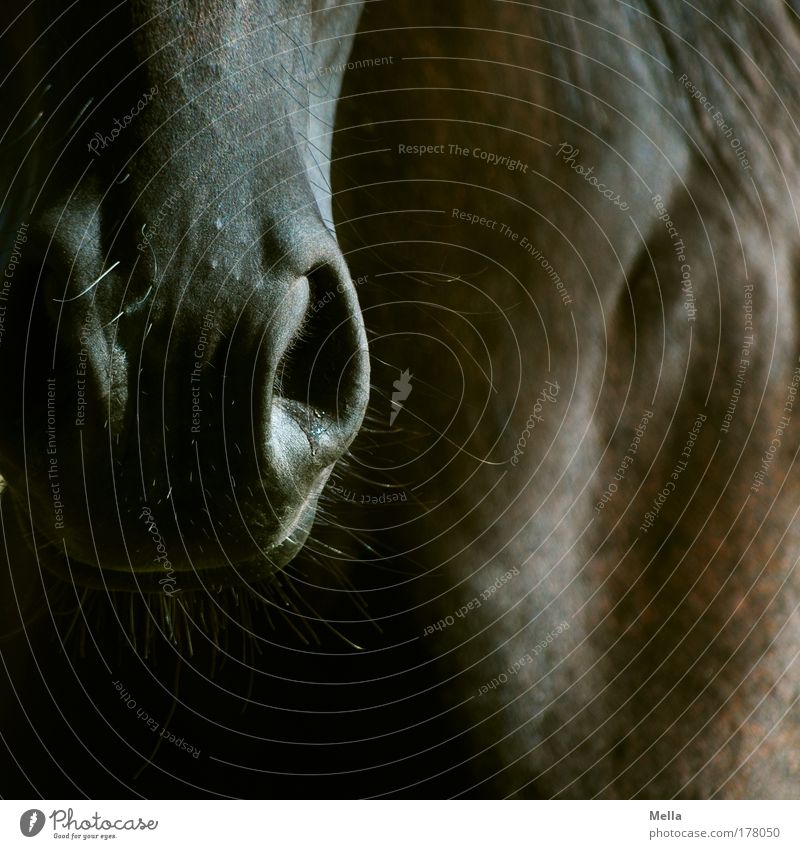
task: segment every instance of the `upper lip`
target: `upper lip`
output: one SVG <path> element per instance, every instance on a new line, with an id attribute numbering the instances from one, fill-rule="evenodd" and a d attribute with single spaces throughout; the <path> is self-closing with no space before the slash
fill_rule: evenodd
<path id="1" fill-rule="evenodd" d="M 323 475 L 319 484 L 315 485 L 298 508 L 282 538 L 257 556 L 235 562 L 227 561 L 224 565 L 197 568 L 189 561 L 188 565 L 170 563 L 166 570 L 160 566 L 153 569 L 151 563 L 146 570 L 130 566 L 119 568 L 103 568 L 66 556 L 54 546 L 44 548 L 41 552 L 42 561 L 49 571 L 74 584 L 100 589 L 123 590 L 146 593 L 164 591 L 163 579 L 168 575 L 173 575 L 172 589 L 176 591 L 183 589 L 208 589 L 224 585 L 239 584 L 268 579 L 287 565 L 302 547 L 313 520 L 317 498 L 328 476 Z M 298 540 L 292 538 L 299 530 L 304 531 Z"/>
<path id="2" fill-rule="evenodd" d="M 145 572 L 133 568 L 124 570 L 116 569 L 103 569 L 65 557 L 61 552 L 51 551 L 60 564 L 54 569 L 52 564 L 49 570 L 77 585 L 92 587 L 99 589 L 136 591 L 144 593 L 164 591 L 164 586 L 161 582 L 167 575 L 171 575 L 170 588 L 175 592 L 185 589 L 208 589 L 220 586 L 267 579 L 290 562 L 301 547 L 301 543 L 292 543 L 280 558 L 271 558 L 269 553 L 275 553 L 287 543 L 286 539 L 271 548 L 262 556 L 230 565 L 200 568 L 173 569 L 169 572 L 163 570 L 149 570 Z"/>

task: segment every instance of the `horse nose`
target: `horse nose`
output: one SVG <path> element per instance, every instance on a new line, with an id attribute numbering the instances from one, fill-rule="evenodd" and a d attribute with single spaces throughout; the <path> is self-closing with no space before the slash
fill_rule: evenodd
<path id="1" fill-rule="evenodd" d="M 309 460 L 312 468 L 328 467 L 337 461 L 354 439 L 363 419 L 369 392 L 369 368 L 365 330 L 354 287 L 342 255 L 335 253 L 309 270 L 289 287 L 283 301 L 271 316 L 258 343 L 267 350 L 267 373 L 261 391 L 252 394 L 251 418 L 256 431 L 263 434 L 274 463 Z"/>
<path id="2" fill-rule="evenodd" d="M 202 570 L 220 583 L 239 578 L 224 571 L 224 563 L 247 563 L 247 575 L 263 577 L 287 564 L 304 543 L 313 523 L 318 497 L 335 463 L 342 457 L 360 428 L 369 396 L 369 362 L 365 329 L 354 285 L 338 245 L 321 227 L 294 221 L 277 244 L 251 239 L 259 248 L 250 262 L 223 261 L 237 246 L 198 262 L 202 245 L 153 275 L 149 265 L 104 257 L 96 243 L 86 239 L 82 250 L 57 231 L 38 266 L 37 313 L 41 333 L 54 339 L 35 374 L 28 359 L 26 377 L 35 393 L 48 376 L 55 376 L 59 473 L 84 487 L 83 497 L 74 499 L 63 533 L 74 561 L 111 570 L 121 583 L 129 560 L 140 581 L 152 572 L 139 516 L 143 503 L 156 514 L 159 532 L 188 588 L 192 569 Z M 27 417 L 28 444 L 47 444 L 41 418 Z M 39 475 L 47 469 L 48 457 L 40 452 L 26 456 Z M 48 529 L 48 501 L 44 499 L 35 522 Z M 14 491 L 23 491 L 26 469 L 19 468 Z"/>

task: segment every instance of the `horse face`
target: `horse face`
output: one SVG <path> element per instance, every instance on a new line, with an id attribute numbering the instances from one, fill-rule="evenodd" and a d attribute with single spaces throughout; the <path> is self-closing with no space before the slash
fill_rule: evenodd
<path id="1" fill-rule="evenodd" d="M 356 7 L 282 2 L 170 4 L 140 0 L 105 16 L 88 2 L 60 15 L 37 42 L 33 55 L 60 58 L 48 68 L 27 55 L 18 67 L 36 87 L 33 99 L 22 102 L 11 132 L 36 112 L 42 115 L 21 135 L 10 189 L 30 204 L 7 304 L 6 332 L 0 352 L 6 398 L 0 428 L 0 468 L 19 517 L 50 568 L 82 583 L 153 591 L 169 569 L 173 589 L 266 577 L 289 562 L 308 536 L 320 490 L 360 427 L 369 391 L 366 340 L 353 285 L 330 227 L 330 207 L 325 195 L 334 105 L 357 16 Z M 13 233 L 17 222 L 6 218 L 3 229 Z"/>

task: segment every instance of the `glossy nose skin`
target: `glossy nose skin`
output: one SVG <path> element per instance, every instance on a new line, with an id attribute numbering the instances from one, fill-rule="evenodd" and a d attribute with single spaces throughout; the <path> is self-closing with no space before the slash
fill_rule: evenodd
<path id="1" fill-rule="evenodd" d="M 314 519 L 316 501 L 330 473 L 359 431 L 368 399 L 369 367 L 364 327 L 353 284 L 336 242 L 317 218 L 297 216 L 284 227 L 280 239 L 257 236 L 243 249 L 240 226 L 228 237 L 215 226 L 213 236 L 200 228 L 191 244 L 156 276 L 142 261 L 105 268 L 91 238 L 92 222 L 62 212 L 53 237 L 46 224 L 32 238 L 33 245 L 46 245 L 41 254 L 29 251 L 27 273 L 39 291 L 30 311 L 37 326 L 37 356 L 28 356 L 17 405 L 25 462 L 6 450 L 9 486 L 14 501 L 30 513 L 33 531 L 67 553 L 70 579 L 92 585 L 151 590 L 164 578 L 166 562 L 178 585 L 185 589 L 267 577 L 290 561 L 304 543 Z M 52 488 L 37 486 L 48 477 L 55 456 L 62 511 L 54 513 Z M 63 557 L 49 564 L 56 571 L 66 569 Z M 70 244 L 70 233 L 81 233 L 81 245 Z M 55 437 L 47 428 L 56 421 Z"/>
<path id="2" fill-rule="evenodd" d="M 5 382 L 0 431 L 0 468 L 23 526 L 48 567 L 81 584 L 155 590 L 168 562 L 181 588 L 268 576 L 286 564 L 302 545 L 313 521 L 317 495 L 360 427 L 368 397 L 369 371 L 363 322 L 344 258 L 321 213 L 331 141 L 332 106 L 325 124 L 306 84 L 310 63 L 328 67 L 349 43 L 345 38 L 317 42 L 309 14 L 262 19 L 258 4 L 223 4 L 209 16 L 202 4 L 153 4 L 146 1 L 120 6 L 114 26 L 129 34 L 105 65 L 88 52 L 72 55 L 55 90 L 72 91 L 87 111 L 74 130 L 75 114 L 48 128 L 40 182 L 22 263 L 17 270 L 0 355 Z M 105 145 L 86 145 L 113 125 L 127 103 L 136 104 L 136 114 Z"/>
<path id="3" fill-rule="evenodd" d="M 257 347 L 267 350 L 265 376 L 251 412 L 254 433 L 263 438 L 276 466 L 280 464 L 279 458 L 292 442 L 286 433 L 299 430 L 307 444 L 302 444 L 296 461 L 310 463 L 313 468 L 325 468 L 336 462 L 355 437 L 362 420 L 368 396 L 368 363 L 363 323 L 351 282 L 342 258 L 334 254 L 330 259 L 290 284 L 285 300 L 267 326 L 263 326 L 257 315 L 252 316 L 253 336 L 260 336 Z M 245 333 L 244 344 L 234 349 L 228 358 L 234 363 L 260 359 L 257 350 L 253 356 L 249 334 Z"/>

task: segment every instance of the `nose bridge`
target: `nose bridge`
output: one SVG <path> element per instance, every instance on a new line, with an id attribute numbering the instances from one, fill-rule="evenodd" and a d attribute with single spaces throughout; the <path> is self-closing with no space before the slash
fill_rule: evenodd
<path id="1" fill-rule="evenodd" d="M 255 462 L 269 467 L 282 466 L 286 440 L 306 445 L 305 453 L 294 450 L 292 463 L 303 454 L 302 465 L 318 468 L 335 462 L 358 431 L 366 402 L 368 364 L 363 324 L 346 264 L 337 243 L 324 224 L 307 182 L 294 173 L 278 182 L 262 173 L 261 179 L 249 179 L 241 193 L 228 189 L 211 199 L 207 182 L 166 220 L 144 230 L 147 246 L 136 272 L 138 291 L 154 288 L 155 314 L 161 316 L 145 336 L 145 327 L 154 311 L 134 305 L 130 318 L 141 323 L 128 342 L 122 330 L 122 344 L 134 348 L 142 344 L 143 358 L 150 375 L 168 372 L 184 384 L 166 384 L 165 409 L 177 400 L 182 411 L 192 410 L 190 433 L 206 445 L 224 435 L 228 446 L 252 446 Z M 301 167 L 295 155 L 292 167 Z"/>
<path id="2" fill-rule="evenodd" d="M 214 4 L 213 11 L 202 4 L 187 4 L 183 11 L 161 8 L 162 3 L 146 2 L 134 4 L 133 25 L 140 24 L 136 42 L 137 53 L 142 60 L 143 85 L 155 94 L 131 127 L 140 147 L 131 188 L 138 194 L 152 192 L 166 196 L 185 191 L 187 182 L 198 194 L 198 202 L 234 190 L 238 196 L 247 195 L 248 184 L 275 185 L 301 171 L 302 151 L 297 149 L 298 137 L 305 134 L 308 113 L 307 66 L 309 27 L 306 15 L 267 16 L 258 4 Z M 157 185 L 149 182 L 157 174 Z"/>
<path id="3" fill-rule="evenodd" d="M 243 266 L 261 261 L 257 245 L 265 244 L 271 257 L 290 253 L 290 218 L 313 219 L 317 207 L 306 176 L 297 142 L 287 122 L 276 120 L 275 124 L 257 147 L 235 141 L 228 135 L 220 133 L 220 126 L 207 127 L 167 158 L 157 157 L 128 181 L 127 193 L 136 249 L 146 266 L 182 263 L 185 257 L 231 268 L 236 263 Z"/>
<path id="4" fill-rule="evenodd" d="M 222 285 L 222 296 L 247 296 L 259 279 L 269 278 L 277 282 L 291 275 L 307 274 L 324 230 L 318 204 L 305 171 L 301 144 L 290 120 L 271 109 L 262 120 L 268 123 L 250 131 L 232 126 L 230 116 L 208 122 L 192 135 L 182 135 L 177 127 L 158 129 L 146 147 L 143 159 L 125 186 L 140 283 L 149 286 L 166 274 L 203 288 L 206 295 L 218 296 Z M 160 134 L 182 136 L 183 142 L 163 146 L 157 141 Z"/>

